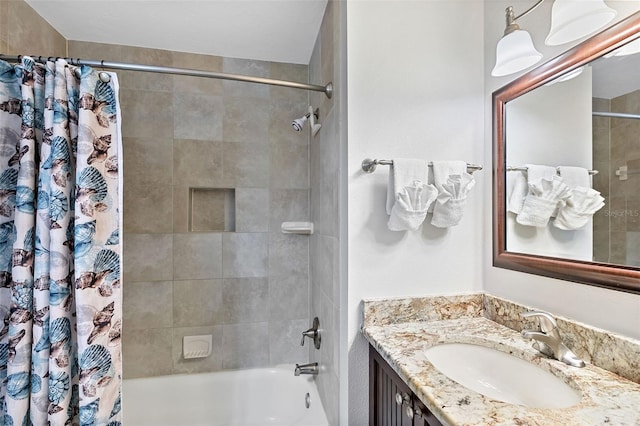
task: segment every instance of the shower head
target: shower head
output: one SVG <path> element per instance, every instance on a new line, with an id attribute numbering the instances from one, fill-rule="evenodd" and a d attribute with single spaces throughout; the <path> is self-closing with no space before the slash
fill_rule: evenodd
<path id="1" fill-rule="evenodd" d="M 303 116 L 292 121 L 292 126 L 295 131 L 299 132 L 303 129 L 306 122 L 310 116 L 310 113 L 308 113 Z"/>
<path id="2" fill-rule="evenodd" d="M 309 106 L 309 112 L 303 116 L 299 118 L 292 121 L 292 126 L 295 131 L 299 132 L 303 129 L 306 122 L 310 119 L 311 123 L 312 135 L 315 136 L 319 130 L 321 126 L 319 123 L 316 123 L 319 117 L 319 109 L 317 108 L 314 110 L 312 106 Z"/>

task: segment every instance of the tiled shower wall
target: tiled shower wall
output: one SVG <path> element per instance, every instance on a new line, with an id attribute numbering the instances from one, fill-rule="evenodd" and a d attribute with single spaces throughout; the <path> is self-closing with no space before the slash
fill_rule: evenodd
<path id="1" fill-rule="evenodd" d="M 610 262 L 611 242 L 610 219 L 611 198 L 609 193 L 611 177 L 611 149 L 610 126 L 611 119 L 607 117 L 594 116 L 592 128 L 593 136 L 592 142 L 593 168 L 599 172 L 593 178 L 593 186 L 595 190 L 599 191 L 605 199 L 605 207 L 594 214 L 593 223 L 593 260 L 600 262 Z M 610 112 L 610 101 L 607 99 L 597 98 L 593 98 L 592 105 L 593 111 Z"/>
<path id="2" fill-rule="evenodd" d="M 605 176 L 594 179 L 594 187 L 605 195 L 608 204 L 604 209 L 600 210 L 595 218 L 595 230 L 594 235 L 598 251 L 600 242 L 608 249 L 608 259 L 596 259 L 613 263 L 640 266 L 640 196 L 637 189 L 640 185 L 640 119 L 598 118 L 598 122 L 594 119 L 594 166 Z M 594 110 L 640 114 L 640 91 L 636 91 L 610 100 L 594 99 Z M 615 173 L 621 166 L 626 166 L 629 172 L 627 180 L 620 180 Z M 606 245 L 606 230 L 608 230 L 608 245 Z M 607 156 L 610 166 L 607 170 Z M 595 123 L 599 123 L 597 131 Z"/>
<path id="3" fill-rule="evenodd" d="M 41 17 L 24 1 L 8 0 L 0 0 L 0 53 L 16 55 L 20 54 L 25 55 L 66 56 L 66 40 Z"/>
<path id="4" fill-rule="evenodd" d="M 304 91 L 253 84 L 191 77 L 120 71 L 124 156 L 124 378 L 307 362 L 309 349 L 300 347 L 300 333 L 309 326 L 309 236 L 281 234 L 281 222 L 309 220 L 309 133 L 292 131 L 290 121 L 307 112 L 308 94 Z M 69 41 L 69 56 L 225 72 L 307 82 L 308 66 L 234 59 L 124 46 Z M 235 198 L 234 232 L 194 232 L 193 222 L 225 210 L 220 204 L 230 197 L 207 197 L 197 200 L 194 194 L 209 194 L 212 188 L 230 189 Z M 201 334 L 213 336 L 213 354 L 203 359 L 183 359 L 182 337 Z"/>
<path id="5" fill-rule="evenodd" d="M 340 132 L 342 123 L 341 98 L 343 94 L 340 69 L 341 12 L 339 2 L 329 0 L 309 66 L 310 82 L 325 84 L 330 81 L 334 84 L 334 96 L 330 99 L 319 93 L 310 93 L 311 104 L 315 107 L 319 106 L 322 128 L 316 137 L 312 138 L 310 144 L 311 162 L 310 167 L 311 181 L 311 216 L 315 225 L 315 233 L 311 236 L 310 251 L 311 291 L 311 318 L 318 315 L 323 333 L 320 351 L 310 348 L 310 361 L 318 361 L 322 367 L 321 372 L 317 377 L 318 388 L 330 424 L 338 424 L 339 405 L 340 401 L 339 371 L 340 329 L 340 207 L 340 159 L 343 151 Z"/>

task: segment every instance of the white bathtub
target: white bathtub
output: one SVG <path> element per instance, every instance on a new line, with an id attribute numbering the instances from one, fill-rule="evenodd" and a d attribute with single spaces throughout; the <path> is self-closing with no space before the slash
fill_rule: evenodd
<path id="1" fill-rule="evenodd" d="M 325 414 L 313 379 L 309 376 L 294 377 L 294 365 L 284 365 L 271 368 L 225 371 L 212 373 L 164 376 L 148 378 L 123 380 L 123 404 L 124 426 L 140 426 L 147 425 L 160 426 L 243 425 L 264 426 L 271 425 L 328 426 L 327 418 Z M 310 407 L 306 408 L 305 396 L 309 393 Z"/>

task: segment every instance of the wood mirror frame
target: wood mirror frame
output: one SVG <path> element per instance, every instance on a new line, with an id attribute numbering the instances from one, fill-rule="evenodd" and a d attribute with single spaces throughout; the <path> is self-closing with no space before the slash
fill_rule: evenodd
<path id="1" fill-rule="evenodd" d="M 493 266 L 502 268 L 629 292 L 640 293 L 640 268 L 630 266 L 574 260 L 512 252 L 507 252 L 506 217 L 506 125 L 505 108 L 507 103 L 563 74 L 588 63 L 616 49 L 634 39 L 640 37 L 640 11 L 597 34 L 557 57 L 530 71 L 494 92 L 492 97 L 493 127 Z"/>

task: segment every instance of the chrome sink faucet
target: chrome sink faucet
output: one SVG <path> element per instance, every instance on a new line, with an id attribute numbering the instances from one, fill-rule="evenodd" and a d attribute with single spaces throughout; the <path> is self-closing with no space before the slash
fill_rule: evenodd
<path id="1" fill-rule="evenodd" d="M 562 342 L 555 319 L 549 313 L 541 311 L 531 311 L 520 314 L 525 318 L 537 317 L 540 325 L 540 331 L 523 329 L 522 336 L 527 339 L 534 339 L 533 347 L 548 356 L 556 359 L 574 367 L 585 367 L 584 361 L 579 358 Z"/>

